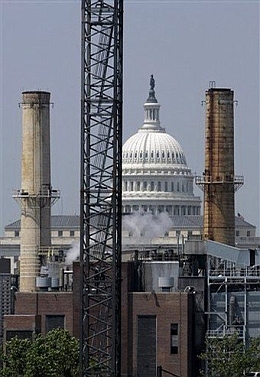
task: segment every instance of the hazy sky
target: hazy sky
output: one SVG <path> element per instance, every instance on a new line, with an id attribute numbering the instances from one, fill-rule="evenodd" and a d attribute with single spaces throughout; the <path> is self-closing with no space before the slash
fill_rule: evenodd
<path id="1" fill-rule="evenodd" d="M 150 74 L 154 74 L 156 95 L 161 107 L 161 123 L 171 135 L 175 137 L 184 149 L 188 164 L 194 173 L 201 174 L 204 168 L 204 140 L 205 108 L 201 104 L 210 81 L 215 81 L 217 87 L 233 88 L 238 105 L 235 109 L 235 169 L 237 175 L 244 175 L 245 183 L 236 195 L 236 212 L 240 212 L 248 221 L 259 227 L 259 183 L 260 171 L 259 148 L 260 133 L 259 122 L 259 1 L 242 0 L 204 1 L 125 0 L 124 29 L 124 140 L 137 131 L 144 121 L 143 104 L 148 96 Z M 51 114 L 52 186 L 61 190 L 62 198 L 53 208 L 53 214 L 79 214 L 80 136 L 80 14 L 81 0 L 0 0 L 0 54 L 1 58 L 0 97 L 0 235 L 5 225 L 18 219 L 20 215 L 20 208 L 12 197 L 12 190 L 20 188 L 21 156 L 21 110 L 18 105 L 21 100 L 22 90 L 46 90 L 51 92 L 51 100 L 54 104 Z"/>

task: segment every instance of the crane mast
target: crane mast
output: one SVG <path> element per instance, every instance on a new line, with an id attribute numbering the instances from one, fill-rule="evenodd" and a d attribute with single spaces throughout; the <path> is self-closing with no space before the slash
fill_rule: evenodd
<path id="1" fill-rule="evenodd" d="M 122 175 L 121 167 L 122 141 L 122 121 L 123 35 L 123 0 L 82 0 L 81 63 L 81 206 L 80 210 L 81 224 L 80 258 L 81 320 L 80 357 L 81 377 L 90 376 L 119 377 L 121 365 L 120 361 L 121 303 L 121 197 Z"/>

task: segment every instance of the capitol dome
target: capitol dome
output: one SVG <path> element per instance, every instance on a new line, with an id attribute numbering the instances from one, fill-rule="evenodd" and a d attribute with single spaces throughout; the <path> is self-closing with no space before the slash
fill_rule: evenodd
<path id="1" fill-rule="evenodd" d="M 180 215 L 199 215 L 201 202 L 199 197 L 195 197 L 193 193 L 193 176 L 190 169 L 187 164 L 184 152 L 177 140 L 169 134 L 166 131 L 160 124 L 159 116 L 160 106 L 155 96 L 155 85 L 153 76 L 151 75 L 149 96 L 144 106 L 145 116 L 144 123 L 137 133 L 130 137 L 123 146 L 122 161 L 123 185 L 122 191 L 123 213 L 132 213 L 136 211 L 143 212 L 151 212 L 156 215 L 161 212 L 168 212 L 169 216 Z"/>

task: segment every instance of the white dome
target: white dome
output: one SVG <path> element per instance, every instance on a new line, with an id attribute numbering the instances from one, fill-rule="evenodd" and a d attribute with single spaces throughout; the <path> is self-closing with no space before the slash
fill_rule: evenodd
<path id="1" fill-rule="evenodd" d="M 160 107 L 155 96 L 153 75 L 151 76 L 149 96 L 144 106 L 145 116 L 144 122 L 139 131 L 128 139 L 123 146 L 122 157 L 122 193 L 123 213 L 131 213 L 137 211 L 146 212 L 150 212 L 156 215 L 162 212 L 168 212 L 169 216 L 180 215 L 199 215 L 201 202 L 199 197 L 195 197 L 193 193 L 193 176 L 190 169 L 187 165 L 184 153 L 179 143 L 160 126 L 159 113 Z"/>
<path id="2" fill-rule="evenodd" d="M 122 161 L 123 165 L 123 169 L 136 169 L 140 168 L 151 169 L 170 169 L 172 173 L 174 169 L 177 172 L 182 171 L 190 174 L 190 170 L 187 165 L 184 153 L 179 143 L 170 135 L 166 133 L 165 128 L 161 127 L 159 117 L 159 113 L 160 107 L 155 96 L 154 86 L 150 89 L 148 99 L 144 105 L 145 115 L 144 123 L 137 133 L 130 137 L 123 146 Z"/>
<path id="3" fill-rule="evenodd" d="M 183 151 L 179 143 L 170 135 L 166 133 L 163 129 L 151 130 L 141 128 L 138 132 L 129 138 L 125 143 L 123 147 L 123 165 L 126 169 L 130 165 L 133 167 L 139 167 L 136 165 L 143 165 L 147 167 L 151 165 L 157 168 L 163 168 L 163 166 L 168 165 L 178 168 L 187 168 L 186 159 Z"/>

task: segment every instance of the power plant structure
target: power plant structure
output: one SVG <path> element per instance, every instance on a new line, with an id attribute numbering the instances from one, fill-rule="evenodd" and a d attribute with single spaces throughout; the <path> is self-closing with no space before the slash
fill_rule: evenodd
<path id="1" fill-rule="evenodd" d="M 142 244 L 135 238 L 126 259 L 122 263 L 122 211 L 127 216 L 139 208 L 144 219 L 150 220 L 149 213 L 158 219 L 161 212 L 168 214 L 172 221 L 183 218 L 186 223 L 200 217 L 200 198 L 193 195 L 193 175 L 187 165 L 184 153 L 177 141 L 165 132 L 159 121 L 159 105 L 155 96 L 153 75 L 150 80 L 149 97 L 145 104 L 145 122 L 137 134 L 125 143 L 126 149 L 122 152 L 123 11 L 123 0 L 82 0 L 81 89 L 81 153 L 80 258 L 65 271 L 63 262 L 59 264 L 64 276 L 71 278 L 71 284 L 60 283 L 56 286 L 42 286 L 36 282 L 41 276 L 41 268 L 48 264 L 47 251 L 51 251 L 51 206 L 59 197 L 59 192 L 52 189 L 50 174 L 50 92 L 23 92 L 23 144 L 21 189 L 14 193 L 22 208 L 21 218 L 20 289 L 15 295 L 15 309 L 13 315 L 5 315 L 4 342 L 16 335 L 32 338 L 40 331 L 43 335 L 55 327 L 67 328 L 80 341 L 80 376 L 119 377 L 151 377 L 171 375 L 179 377 L 198 377 L 201 366 L 198 356 L 203 349 L 205 337 L 222 338 L 237 331 L 241 340 L 246 344 L 259 333 L 260 249 L 249 250 L 234 248 L 234 192 L 243 182 L 242 177 L 234 177 L 234 141 L 233 90 L 211 87 L 206 93 L 205 170 L 203 177 L 196 177 L 196 182 L 204 192 L 204 233 L 187 234 L 181 246 L 172 244 L 172 239 L 164 234 L 156 244 Z M 136 143 L 144 138 L 152 140 L 149 150 L 144 142 Z M 179 241 L 181 226 L 174 228 L 175 238 Z M 125 166 L 125 175 L 122 180 L 122 166 Z M 157 143 L 160 138 L 160 149 Z"/>
<path id="2" fill-rule="evenodd" d="M 206 108 L 205 137 L 205 169 L 202 177 L 196 177 L 196 184 L 203 189 L 204 195 L 204 238 L 225 244 L 235 246 L 235 207 L 234 194 L 237 189 L 243 185 L 243 176 L 235 176 L 234 169 L 234 93 L 231 89 L 211 88 L 206 92 L 205 100 Z"/>
<path id="3" fill-rule="evenodd" d="M 161 237 L 157 244 L 139 243 L 140 239 L 136 238 L 130 253 L 124 254 L 124 244 L 121 250 L 125 260 L 116 268 L 113 259 L 121 254 L 118 243 L 114 243 L 112 226 L 120 212 L 120 207 L 114 207 L 120 197 L 112 200 L 114 194 L 120 193 L 120 186 L 113 186 L 112 178 L 119 182 L 120 169 L 116 175 L 108 169 L 102 169 L 108 159 L 112 163 L 112 139 L 115 148 L 114 140 L 106 132 L 107 123 L 103 121 L 101 130 L 99 119 L 94 124 L 91 134 L 85 127 L 85 138 L 86 144 L 82 146 L 86 174 L 84 181 L 87 185 L 82 198 L 87 217 L 82 216 L 80 220 L 86 219 L 81 236 L 88 247 L 84 252 L 84 260 L 76 261 L 63 275 L 65 280 L 70 276 L 72 284 L 61 282 L 55 287 L 44 287 L 37 285 L 34 292 L 19 291 L 15 293 L 15 301 L 10 300 L 7 306 L 11 307 L 15 302 L 15 310 L 12 315 L 4 315 L 4 341 L 11 339 L 14 335 L 33 338 L 36 332 L 44 334 L 56 327 L 67 328 L 77 339 L 82 337 L 81 350 L 82 373 L 89 374 L 93 365 L 94 375 L 103 376 L 112 376 L 114 368 L 119 371 L 119 364 L 113 364 L 114 360 L 121 364 L 121 376 L 134 377 L 156 377 L 160 371 L 163 376 L 169 373 L 179 377 L 198 377 L 201 366 L 197 357 L 201 353 L 205 337 L 219 338 L 239 330 L 239 338 L 246 344 L 260 333 L 258 315 L 260 311 L 258 293 L 260 289 L 259 266 L 259 250 L 240 249 L 211 240 L 202 239 L 201 233 L 187 235 L 181 247 L 176 248 L 169 233 L 180 231 L 180 227 L 169 231 L 168 237 Z M 60 239 L 66 239 L 70 231 L 70 227 L 62 228 L 58 226 L 52 231 L 55 236 L 63 229 Z M 166 152 L 167 143 L 161 146 L 161 153 L 158 166 L 164 170 L 161 158 Z M 187 223 L 189 216 L 193 222 L 196 215 L 180 215 L 179 220 Z M 183 178 L 183 174 L 174 174 L 174 188 Z M 93 95 L 93 104 L 88 103 L 91 96 L 85 100 L 92 110 L 96 105 Z M 150 228 L 152 219 L 145 212 L 141 217 L 148 220 Z M 118 224 L 116 241 L 120 242 L 120 224 Z M 114 301 L 114 289 L 121 302 Z M 84 295 L 84 310 L 78 305 L 83 299 Z M 119 311 L 116 318 L 112 316 L 115 309 Z M 81 291 L 85 278 L 85 292 Z M 145 149 L 140 149 L 138 153 L 145 154 Z M 84 338 L 82 335 L 81 326 L 84 326 Z M 172 219 L 176 221 L 178 216 L 173 215 Z M 124 219 L 132 215 L 123 214 Z M 60 263 L 61 271 L 64 267 L 64 263 Z M 155 205 L 159 208 L 160 198 Z M 89 152 L 84 148 L 92 146 Z M 55 221 L 62 216 L 54 216 Z M 104 164 L 98 165 L 98 161 L 103 161 Z M 93 116 L 99 112 L 93 110 Z M 118 252 L 113 254 L 116 246 Z M 116 159 L 117 168 L 120 162 Z M 159 171 L 157 185 L 160 180 Z M 175 195 L 180 195 L 177 189 Z M 149 162 L 146 167 L 149 171 Z M 120 345 L 120 332 L 122 340 Z M 82 318 L 84 312 L 84 323 Z"/>
<path id="4" fill-rule="evenodd" d="M 22 151 L 21 188 L 14 193 L 13 197 L 18 200 L 21 206 L 21 240 L 20 263 L 20 292 L 34 292 L 36 289 L 36 281 L 40 274 L 40 270 L 42 265 L 46 264 L 46 258 L 51 245 L 51 229 L 50 225 L 51 213 L 51 206 L 59 197 L 59 192 L 52 189 L 51 182 L 50 141 L 50 92 L 23 92 L 22 99 L 22 134 L 23 138 Z"/>

